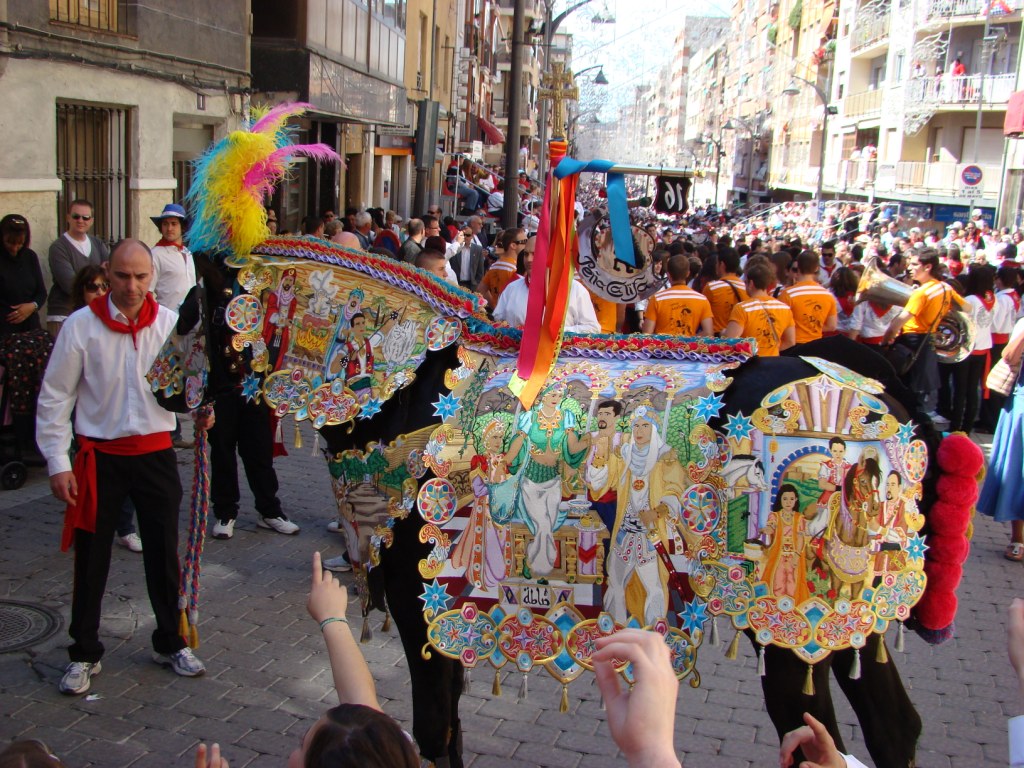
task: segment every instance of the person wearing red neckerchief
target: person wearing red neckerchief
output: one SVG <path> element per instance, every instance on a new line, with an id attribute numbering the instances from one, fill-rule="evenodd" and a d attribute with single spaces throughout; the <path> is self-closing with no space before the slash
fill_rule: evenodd
<path id="1" fill-rule="evenodd" d="M 130 497 L 137 508 L 147 590 L 156 621 L 152 637 L 154 661 L 190 678 L 204 674 L 205 668 L 186 645 L 178 626 L 178 520 L 182 488 L 170 435 L 176 419 L 155 400 L 145 377 L 177 322 L 177 314 L 157 304 L 149 290 L 153 267 L 148 247 L 132 238 L 117 245 L 109 260 L 110 293 L 97 298 L 65 320 L 44 377 L 37 408 L 37 443 L 48 463 L 51 491 L 66 506 L 62 550 L 75 543 L 74 583 L 69 630 L 73 642 L 69 649 L 70 663 L 58 687 L 67 695 L 81 695 L 89 689 L 91 677 L 100 672 L 104 647 L 99 637 L 100 620 L 115 528 L 125 499 Z M 69 455 L 73 433 L 78 436 L 78 449 L 73 468 Z M 197 429 L 210 428 L 213 416 L 197 418 Z"/>
<path id="2" fill-rule="evenodd" d="M 992 322 L 996 299 L 994 291 L 994 268 L 984 264 L 971 264 L 962 280 L 965 286 L 966 310 L 970 312 L 976 328 L 974 346 L 967 358 L 953 365 L 952 409 L 950 419 L 949 432 L 962 431 L 968 433 L 973 431 L 975 419 L 979 410 L 979 393 L 987 398 L 987 391 L 983 386 L 990 364 L 990 352 L 992 345 Z"/>
<path id="3" fill-rule="evenodd" d="M 184 246 L 183 237 L 186 224 L 186 213 L 184 208 L 177 204 L 172 203 L 165 206 L 160 216 L 150 218 L 161 232 L 161 238 L 151 250 L 153 258 L 153 271 L 151 289 L 156 300 L 161 306 L 177 311 L 188 292 L 197 282 L 195 266 L 191 252 Z"/>

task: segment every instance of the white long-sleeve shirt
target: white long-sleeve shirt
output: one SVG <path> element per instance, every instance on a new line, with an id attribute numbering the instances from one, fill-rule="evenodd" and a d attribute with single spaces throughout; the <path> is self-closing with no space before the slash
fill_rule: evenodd
<path id="1" fill-rule="evenodd" d="M 574 280 L 571 287 L 565 323 L 565 330 L 574 333 L 600 333 L 601 329 L 589 293 L 583 285 Z M 501 294 L 493 314 L 495 318 L 517 328 L 522 328 L 525 323 L 529 290 L 526 280 L 520 278 L 512 281 Z"/>
<path id="2" fill-rule="evenodd" d="M 151 249 L 153 260 L 153 271 L 150 289 L 159 304 L 172 310 L 177 311 L 188 292 L 197 283 L 197 279 L 193 257 L 189 250 L 183 247 L 179 249 L 172 246 L 155 246 Z"/>
<path id="3" fill-rule="evenodd" d="M 36 440 L 41 453 L 47 460 L 50 475 L 71 470 L 71 463 L 68 454 L 72 438 L 71 414 L 74 409 L 74 432 L 92 438 L 106 439 L 173 431 L 176 416 L 159 405 L 145 377 L 177 321 L 176 313 L 161 306 L 153 324 L 137 332 L 138 350 L 134 346 L 132 336 L 110 330 L 88 306 L 73 313 L 66 321 L 57 340 L 46 370 L 38 399 Z M 122 322 L 128 321 L 108 298 L 111 316 Z"/>

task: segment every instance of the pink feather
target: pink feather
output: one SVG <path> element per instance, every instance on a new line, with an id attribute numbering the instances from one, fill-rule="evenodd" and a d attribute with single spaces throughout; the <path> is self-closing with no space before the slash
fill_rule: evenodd
<path id="1" fill-rule="evenodd" d="M 295 102 L 288 102 L 277 105 L 271 109 L 250 128 L 250 133 L 258 133 L 267 130 L 274 130 L 289 117 L 302 112 L 313 106 L 309 103 Z"/>
<path id="2" fill-rule="evenodd" d="M 247 172 L 243 179 L 243 187 L 246 191 L 255 196 L 265 193 L 272 187 L 276 180 L 282 176 L 285 170 L 285 160 L 294 153 L 310 157 L 319 162 L 340 162 L 341 158 L 330 146 L 320 143 L 316 144 L 290 145 L 274 151 L 264 160 L 257 163 Z"/>

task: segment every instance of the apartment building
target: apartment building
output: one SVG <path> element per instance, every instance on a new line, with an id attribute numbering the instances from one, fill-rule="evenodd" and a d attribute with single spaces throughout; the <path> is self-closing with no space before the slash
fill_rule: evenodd
<path id="1" fill-rule="evenodd" d="M 902 4 L 884 0 L 870 0 L 842 5 L 835 64 L 837 86 L 833 94 L 838 113 L 829 137 L 826 190 L 849 197 L 900 202 L 907 217 L 944 222 L 966 219 L 972 206 L 993 215 L 1002 184 L 1005 147 L 1002 130 L 1008 102 L 1018 82 L 1022 0 L 911 0 Z"/>
<path id="2" fill-rule="evenodd" d="M 712 202 L 720 206 L 728 199 L 729 185 L 723 174 L 726 109 L 726 76 L 728 71 L 730 47 L 723 38 L 703 48 L 692 57 L 687 88 L 687 107 L 685 123 L 684 144 L 692 148 L 702 173 L 694 182 L 690 198 L 696 206 Z"/>

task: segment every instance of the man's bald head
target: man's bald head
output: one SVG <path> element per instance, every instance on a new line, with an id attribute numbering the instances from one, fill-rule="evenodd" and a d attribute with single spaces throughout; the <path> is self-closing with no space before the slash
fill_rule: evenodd
<path id="1" fill-rule="evenodd" d="M 145 301 L 153 276 L 153 262 L 151 250 L 143 243 L 136 239 L 126 239 L 119 242 L 112 251 L 108 265 L 108 272 L 111 299 L 115 306 L 128 318 L 134 320 Z"/>
<path id="2" fill-rule="evenodd" d="M 143 241 L 133 238 L 124 238 L 114 245 L 109 257 L 109 263 L 112 269 L 116 256 L 125 254 L 129 250 L 137 248 L 145 252 L 152 265 L 152 253 L 149 247 Z"/>

